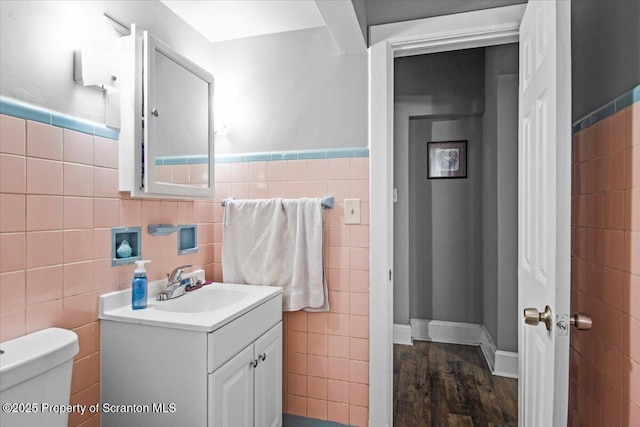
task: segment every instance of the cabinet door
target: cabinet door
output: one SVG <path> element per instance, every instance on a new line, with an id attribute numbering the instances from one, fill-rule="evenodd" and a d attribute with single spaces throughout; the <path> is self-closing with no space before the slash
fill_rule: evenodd
<path id="1" fill-rule="evenodd" d="M 282 323 L 280 322 L 257 340 L 255 343 L 255 357 L 258 361 L 258 365 L 254 372 L 255 378 L 255 427 L 280 427 L 282 424 L 282 383 L 283 379 L 282 370 Z"/>
<path id="2" fill-rule="evenodd" d="M 209 375 L 209 412 L 208 427 L 252 427 L 254 419 L 254 403 L 253 399 L 254 387 L 254 346 L 250 345 L 214 372 Z"/>
<path id="3" fill-rule="evenodd" d="M 143 87 L 144 135 L 144 170 L 142 181 L 145 195 L 153 197 L 157 195 L 214 199 L 214 143 L 213 102 L 214 80 L 211 74 L 172 49 L 161 41 L 146 31 L 143 33 L 144 41 Z M 166 165 L 178 158 L 189 164 L 200 164 L 197 174 L 192 170 L 190 179 L 185 180 L 172 178 Z"/>

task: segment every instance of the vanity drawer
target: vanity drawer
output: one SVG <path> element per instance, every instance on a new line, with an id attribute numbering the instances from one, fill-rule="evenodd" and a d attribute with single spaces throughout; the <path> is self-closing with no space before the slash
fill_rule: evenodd
<path id="1" fill-rule="evenodd" d="M 217 330 L 208 334 L 208 372 L 211 373 L 277 323 L 282 320 L 282 297 L 279 293 L 277 296 L 269 300 Z"/>

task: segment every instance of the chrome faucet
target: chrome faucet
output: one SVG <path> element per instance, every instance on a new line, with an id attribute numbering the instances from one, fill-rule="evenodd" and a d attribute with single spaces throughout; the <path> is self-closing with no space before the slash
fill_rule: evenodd
<path id="1" fill-rule="evenodd" d="M 182 275 L 185 268 L 193 267 L 193 265 L 184 265 L 174 269 L 171 273 L 167 274 L 167 288 L 161 292 L 156 296 L 156 300 L 162 301 L 179 297 L 185 294 L 187 285 L 193 285 L 195 282 L 195 277 L 188 278 L 183 280 Z"/>
<path id="2" fill-rule="evenodd" d="M 171 272 L 172 273 L 167 274 L 168 280 L 168 286 L 178 283 L 182 280 L 182 275 L 184 271 L 185 268 L 189 268 L 194 266 L 192 265 L 185 265 L 177 267 Z"/>

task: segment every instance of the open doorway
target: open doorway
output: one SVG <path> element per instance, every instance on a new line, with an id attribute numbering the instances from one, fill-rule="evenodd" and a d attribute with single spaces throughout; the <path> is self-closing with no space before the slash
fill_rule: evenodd
<path id="1" fill-rule="evenodd" d="M 517 282 L 518 44 L 502 45 L 398 58 L 394 62 L 394 192 L 398 195 L 394 205 L 394 377 L 395 420 L 401 424 L 402 417 L 409 419 L 422 398 L 437 393 L 438 383 L 465 364 L 482 380 L 483 390 L 490 402 L 498 397 L 512 403 L 513 413 L 497 413 L 481 405 L 465 405 L 469 413 L 455 415 L 475 417 L 494 417 L 491 422 L 503 424 L 517 419 L 517 384 L 515 380 L 489 381 L 491 374 L 513 378 L 517 377 Z M 438 147 L 448 144 L 455 148 L 455 155 L 464 167 L 464 174 L 452 172 L 450 178 L 437 177 L 431 170 Z M 402 345 L 411 344 L 412 339 L 477 346 L 482 350 L 441 349 L 436 345 L 429 349 L 403 349 Z M 443 351 L 456 353 L 455 363 L 438 363 L 437 358 Z M 416 393 L 406 393 L 412 368 L 415 373 Z M 484 371 L 475 369 L 478 357 L 486 363 Z M 427 372 L 434 378 L 422 378 L 418 371 Z M 419 359 L 410 356 L 417 351 L 422 354 Z"/>
<path id="2" fill-rule="evenodd" d="M 558 332 L 544 304 L 555 307 L 555 312 L 567 317 L 569 312 L 570 172 L 570 72 L 570 2 L 529 1 L 526 5 L 505 7 L 385 25 L 370 28 L 370 102 L 371 228 L 370 308 L 377 315 L 370 318 L 370 425 L 389 425 L 393 423 L 392 397 L 393 321 L 393 147 L 394 114 L 393 107 L 393 62 L 399 57 L 519 42 L 521 47 L 518 122 L 519 159 L 518 226 L 518 311 L 536 312 L 538 319 L 544 318 L 544 324 L 518 322 L 519 373 L 523 376 L 519 382 L 519 423 L 523 425 L 556 424 L 565 424 L 567 415 L 569 343 L 568 334 Z"/>

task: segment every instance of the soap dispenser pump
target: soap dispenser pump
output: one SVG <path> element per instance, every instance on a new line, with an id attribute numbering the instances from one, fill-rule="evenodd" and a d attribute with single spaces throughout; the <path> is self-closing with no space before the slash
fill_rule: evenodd
<path id="1" fill-rule="evenodd" d="M 135 310 L 147 308 L 147 280 L 145 264 L 151 261 L 146 260 L 137 260 L 135 262 L 137 267 L 134 271 L 134 275 L 132 283 L 132 309 Z"/>

